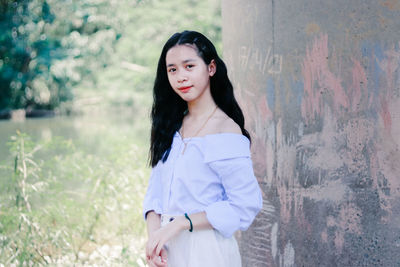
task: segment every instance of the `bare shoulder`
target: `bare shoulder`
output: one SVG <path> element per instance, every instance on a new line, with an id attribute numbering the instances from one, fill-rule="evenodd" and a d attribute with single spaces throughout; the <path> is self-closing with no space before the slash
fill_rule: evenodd
<path id="1" fill-rule="evenodd" d="M 240 126 L 231 118 L 224 113 L 222 111 L 219 116 L 218 132 L 223 133 L 233 133 L 242 134 L 242 132 Z"/>

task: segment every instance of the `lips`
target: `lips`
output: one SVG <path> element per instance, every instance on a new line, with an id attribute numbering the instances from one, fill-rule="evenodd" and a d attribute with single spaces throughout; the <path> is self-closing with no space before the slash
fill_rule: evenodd
<path id="1" fill-rule="evenodd" d="M 193 87 L 191 86 L 187 86 L 183 87 L 180 87 L 177 89 L 184 93 L 188 92 L 190 89 L 191 88 Z"/>

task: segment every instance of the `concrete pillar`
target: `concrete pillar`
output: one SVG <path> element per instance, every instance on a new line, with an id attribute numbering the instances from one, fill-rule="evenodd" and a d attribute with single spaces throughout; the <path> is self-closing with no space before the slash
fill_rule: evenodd
<path id="1" fill-rule="evenodd" d="M 250 229 L 239 236 L 244 266 L 400 266 L 400 29 L 400 1 L 396 0 L 280 0 L 222 0 L 224 58 L 246 117 L 246 125 L 252 136 L 252 156 L 256 174 L 264 193 L 264 207 Z"/>

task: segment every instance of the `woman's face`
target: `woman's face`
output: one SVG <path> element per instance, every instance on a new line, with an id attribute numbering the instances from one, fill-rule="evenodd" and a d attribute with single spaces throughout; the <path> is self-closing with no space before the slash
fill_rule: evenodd
<path id="1" fill-rule="evenodd" d="M 177 45 L 168 50 L 166 57 L 167 73 L 169 82 L 174 91 L 185 101 L 190 102 L 199 98 L 206 92 L 210 90 L 210 77 L 215 74 L 216 68 L 214 60 L 213 59 L 209 65 L 206 65 L 203 59 L 199 57 L 195 48 L 189 45 Z"/>

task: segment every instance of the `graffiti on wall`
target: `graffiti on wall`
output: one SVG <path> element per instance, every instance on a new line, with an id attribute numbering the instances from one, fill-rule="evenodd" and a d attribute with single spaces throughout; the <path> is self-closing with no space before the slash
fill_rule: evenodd
<path id="1" fill-rule="evenodd" d="M 272 78 L 274 100 L 268 99 L 269 93 L 249 93 L 237 82 L 237 92 L 247 120 L 247 127 L 253 137 L 252 149 L 255 171 L 264 192 L 264 208 L 249 236 L 265 235 L 261 242 L 248 238 L 249 247 L 262 256 L 247 259 L 255 266 L 290 266 L 297 262 L 307 266 L 314 266 L 317 261 L 323 266 L 338 266 L 391 265 L 394 261 L 392 254 L 400 244 L 399 220 L 400 198 L 400 42 L 383 47 L 379 45 L 366 43 L 362 44 L 358 52 L 348 57 L 329 46 L 328 34 L 321 34 L 308 43 L 300 65 L 301 74 L 296 81 L 282 82 L 282 76 Z M 259 63 L 259 71 L 263 72 L 271 68 L 278 73 L 282 72 L 282 55 L 269 55 L 267 47 L 263 56 L 242 45 L 239 56 L 241 65 L 247 66 L 249 58 L 257 56 Z M 285 84 L 302 90 L 284 89 Z M 278 62 L 270 66 L 271 58 L 276 58 Z"/>
<path id="2" fill-rule="evenodd" d="M 239 63 L 242 70 L 248 70 L 249 68 L 253 68 L 260 72 L 262 75 L 269 74 L 277 74 L 281 73 L 282 69 L 282 65 L 283 59 L 282 55 L 274 54 L 272 51 L 272 46 L 269 46 L 267 49 L 263 50 L 253 47 L 245 46 L 241 46 L 239 52 Z"/>

